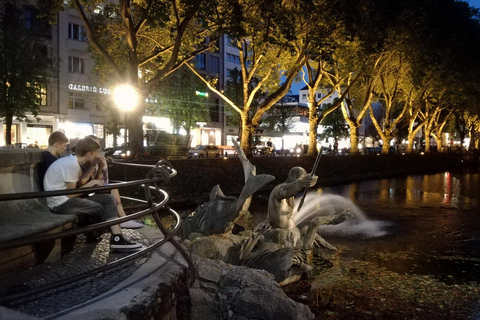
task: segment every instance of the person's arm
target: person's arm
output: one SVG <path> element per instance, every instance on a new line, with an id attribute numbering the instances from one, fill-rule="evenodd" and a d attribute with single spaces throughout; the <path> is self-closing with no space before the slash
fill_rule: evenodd
<path id="1" fill-rule="evenodd" d="M 303 177 L 295 181 L 287 183 L 284 184 L 284 186 L 278 189 L 276 197 L 279 200 L 287 198 L 294 196 L 300 191 L 308 187 L 311 187 L 315 185 L 317 181 L 318 177 L 315 175 L 313 175 L 308 174 Z"/>
<path id="2" fill-rule="evenodd" d="M 103 184 L 103 180 L 101 180 L 95 179 L 88 182 L 82 186 L 77 188 L 78 182 L 67 182 L 66 184 L 66 188 L 67 190 L 72 189 L 78 189 L 96 186 L 102 186 Z M 78 197 L 82 195 L 82 193 L 78 194 L 72 194 L 66 196 L 69 198 L 74 198 Z"/>
<path id="3" fill-rule="evenodd" d="M 102 169 L 104 165 L 106 168 L 106 161 L 99 157 L 96 157 L 89 165 L 87 169 L 83 171 L 81 176 L 77 183 L 76 188 L 81 187 L 83 186 L 91 180 L 94 179 L 103 179 Z M 101 176 L 99 175 L 102 174 Z"/>
<path id="4" fill-rule="evenodd" d="M 105 182 L 105 174 L 107 167 L 106 158 L 104 157 L 99 157 L 95 159 L 98 159 L 98 169 L 95 175 L 94 179 L 104 180 Z"/>

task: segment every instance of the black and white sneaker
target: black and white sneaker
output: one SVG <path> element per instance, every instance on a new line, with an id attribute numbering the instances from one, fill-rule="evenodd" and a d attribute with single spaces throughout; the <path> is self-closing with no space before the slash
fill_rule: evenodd
<path id="1" fill-rule="evenodd" d="M 117 250 L 126 251 L 134 251 L 140 249 L 142 245 L 139 243 L 134 243 L 127 240 L 120 234 L 116 235 L 112 235 L 110 241 L 110 248 Z"/>

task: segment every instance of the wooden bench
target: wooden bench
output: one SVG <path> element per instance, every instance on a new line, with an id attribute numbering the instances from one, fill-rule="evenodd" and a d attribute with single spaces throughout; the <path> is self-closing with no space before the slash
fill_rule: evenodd
<path id="1" fill-rule="evenodd" d="M 0 201 L 0 243 L 21 239 L 31 236 L 48 233 L 54 233 L 74 227 L 77 222 L 77 216 L 72 214 L 66 215 L 60 215 L 52 213 L 47 206 L 44 198 L 19 200 Z M 0 149 L 0 194 L 8 194 L 40 191 L 37 166 L 41 159 L 41 149 Z M 61 258 L 62 250 L 62 239 L 57 239 L 0 251 L 0 277 L 3 277 L 15 271 L 24 269 L 39 263 L 56 261 Z"/>

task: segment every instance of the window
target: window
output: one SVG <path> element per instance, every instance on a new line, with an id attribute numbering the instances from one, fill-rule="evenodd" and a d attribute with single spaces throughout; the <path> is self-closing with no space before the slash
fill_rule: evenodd
<path id="1" fill-rule="evenodd" d="M 45 18 L 40 18 L 38 10 L 33 7 L 25 7 L 24 16 L 25 29 L 29 30 L 39 36 L 51 38 L 51 26 Z"/>
<path id="2" fill-rule="evenodd" d="M 210 106 L 210 121 L 215 122 L 219 122 L 220 117 L 219 116 L 219 99 L 215 99 L 215 104 Z"/>
<path id="3" fill-rule="evenodd" d="M 210 72 L 215 73 L 219 73 L 219 57 L 211 56 L 210 57 Z"/>
<path id="4" fill-rule="evenodd" d="M 227 54 L 227 61 L 236 63 L 240 64 L 240 57 L 236 55 L 228 53 Z"/>
<path id="5" fill-rule="evenodd" d="M 68 26 L 68 38 L 71 39 L 79 41 L 85 41 L 85 31 L 86 33 L 85 27 L 73 23 L 69 23 Z"/>
<path id="6" fill-rule="evenodd" d="M 69 92 L 69 108 L 80 109 L 85 109 L 85 97 L 83 93 L 73 92 Z"/>
<path id="7" fill-rule="evenodd" d="M 82 58 L 71 56 L 69 56 L 68 59 L 68 72 L 75 73 L 84 73 L 84 59 Z"/>
<path id="8" fill-rule="evenodd" d="M 321 93 L 317 93 L 317 99 L 321 99 L 322 98 L 322 94 Z"/>
<path id="9" fill-rule="evenodd" d="M 228 46 L 233 47 L 237 48 L 235 47 L 237 47 L 236 43 L 237 42 L 233 40 L 226 36 L 225 40 Z"/>
<path id="10" fill-rule="evenodd" d="M 228 67 L 226 71 L 226 76 L 229 77 L 230 77 L 230 75 L 232 71 L 232 69 L 228 69 Z"/>
<path id="11" fill-rule="evenodd" d="M 302 94 L 302 100 L 303 100 L 307 99 L 307 94 Z"/>
<path id="12" fill-rule="evenodd" d="M 47 104 L 47 86 L 44 84 L 36 84 L 35 86 L 38 105 L 42 106 L 46 106 Z"/>
<path id="13" fill-rule="evenodd" d="M 27 8 L 26 10 L 25 8 L 25 28 L 31 30 L 32 28 L 33 23 L 32 22 L 32 9 Z"/>
<path id="14" fill-rule="evenodd" d="M 200 69 L 205 70 L 206 68 L 206 56 L 203 52 L 202 54 L 198 54 L 195 58 L 195 67 L 196 69 Z"/>

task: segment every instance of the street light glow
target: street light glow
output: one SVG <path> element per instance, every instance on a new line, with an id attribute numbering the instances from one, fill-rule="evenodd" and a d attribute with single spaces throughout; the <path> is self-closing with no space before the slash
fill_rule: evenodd
<path id="1" fill-rule="evenodd" d="M 131 86 L 127 84 L 121 85 L 115 88 L 113 92 L 113 96 L 115 103 L 119 109 L 123 111 L 127 111 L 127 112 L 132 110 L 137 106 L 139 98 L 137 91 Z"/>

